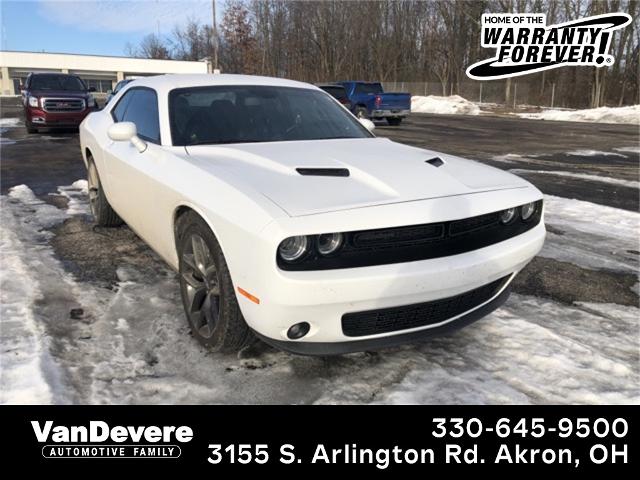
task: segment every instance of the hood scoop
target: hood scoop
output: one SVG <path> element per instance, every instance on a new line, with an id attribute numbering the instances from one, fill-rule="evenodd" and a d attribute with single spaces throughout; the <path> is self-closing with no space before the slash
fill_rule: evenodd
<path id="1" fill-rule="evenodd" d="M 425 163 L 428 163 L 434 166 L 435 167 L 439 167 L 443 165 L 445 163 L 444 162 L 441 158 L 437 157 L 435 157 L 425 161 Z"/>
<path id="2" fill-rule="evenodd" d="M 307 176 L 335 177 L 350 177 L 350 171 L 345 168 L 296 168 L 296 170 L 300 175 Z"/>

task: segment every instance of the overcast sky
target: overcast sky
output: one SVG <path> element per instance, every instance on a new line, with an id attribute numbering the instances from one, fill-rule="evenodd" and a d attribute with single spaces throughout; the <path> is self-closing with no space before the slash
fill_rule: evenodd
<path id="1" fill-rule="evenodd" d="M 160 32 L 161 35 L 169 35 L 174 25 L 183 23 L 189 18 L 194 18 L 207 23 L 211 22 L 211 0 L 107 0 L 103 1 L 85 0 L 0 0 L 2 29 L 0 50 L 59 52 L 108 55 L 124 55 L 127 41 L 135 45 L 147 34 Z M 224 1 L 217 0 L 218 22 L 220 21 Z"/>

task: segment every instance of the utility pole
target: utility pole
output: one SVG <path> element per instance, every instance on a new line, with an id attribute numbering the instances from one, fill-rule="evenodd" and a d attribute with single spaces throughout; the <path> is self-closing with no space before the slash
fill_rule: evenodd
<path id="1" fill-rule="evenodd" d="M 212 70 L 213 74 L 218 68 L 218 37 L 217 33 L 216 10 L 216 0 L 212 0 L 212 21 L 213 19 L 212 28 L 212 45 L 213 49 Z"/>

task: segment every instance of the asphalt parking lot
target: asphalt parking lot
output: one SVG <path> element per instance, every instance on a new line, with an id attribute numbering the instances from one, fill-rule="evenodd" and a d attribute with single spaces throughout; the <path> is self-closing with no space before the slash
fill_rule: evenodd
<path id="1" fill-rule="evenodd" d="M 293 357 L 258 344 L 233 359 L 203 352 L 190 337 L 181 315 L 176 277 L 128 228 L 98 229 L 91 224 L 85 195 L 76 181 L 86 177 L 76 132 L 45 132 L 30 136 L 20 123 L 21 113 L 16 99 L 2 99 L 0 186 L 3 200 L 3 229 L 13 233 L 3 254 L 29 251 L 38 288 L 32 303 L 32 315 L 48 340 L 46 380 L 50 401 L 63 403 L 210 402 L 259 403 L 390 402 L 451 403 L 476 402 L 559 403 L 628 402 L 638 400 L 638 251 L 640 133 L 637 126 L 528 120 L 507 116 L 413 115 L 399 127 L 378 126 L 375 134 L 403 143 L 474 159 L 525 177 L 545 193 L 549 237 L 542 253 L 515 279 L 513 296 L 502 310 L 468 329 L 426 345 L 327 359 Z M 532 346 L 518 336 L 530 337 L 543 328 L 545 345 Z M 559 352 L 585 359 L 557 364 Z M 602 354 L 595 367 L 587 358 Z"/>

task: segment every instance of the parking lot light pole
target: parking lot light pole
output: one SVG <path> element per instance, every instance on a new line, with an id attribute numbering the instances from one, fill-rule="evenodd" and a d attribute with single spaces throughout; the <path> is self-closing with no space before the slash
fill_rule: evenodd
<path id="1" fill-rule="evenodd" d="M 213 54 L 212 69 L 212 73 L 215 73 L 218 68 L 218 42 L 217 33 L 216 10 L 216 0 L 212 0 L 212 40 Z"/>

